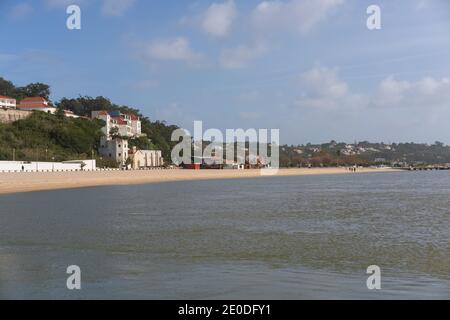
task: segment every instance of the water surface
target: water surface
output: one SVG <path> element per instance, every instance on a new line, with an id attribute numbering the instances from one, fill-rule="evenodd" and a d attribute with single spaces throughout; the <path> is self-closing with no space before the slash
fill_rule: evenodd
<path id="1" fill-rule="evenodd" d="M 0 299 L 105 299 L 395 299 L 450 299 L 450 172 L 402 172 L 367 174 L 266 178 L 243 180 L 181 182 L 138 186 L 102 187 L 0 196 Z M 74 292 L 66 289 L 66 267 L 77 264 L 82 270 L 82 290 Z M 382 291 L 369 291 L 366 286 L 366 267 L 376 264 L 382 269 Z"/>

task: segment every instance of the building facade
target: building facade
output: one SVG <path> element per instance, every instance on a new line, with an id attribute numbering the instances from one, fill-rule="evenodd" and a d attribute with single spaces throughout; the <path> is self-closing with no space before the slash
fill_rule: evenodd
<path id="1" fill-rule="evenodd" d="M 52 114 L 56 114 L 57 108 L 51 106 L 47 100 L 41 97 L 28 97 L 30 98 L 25 98 L 21 100 L 19 105 L 17 105 L 17 109 L 29 111 L 40 111 Z"/>
<path id="2" fill-rule="evenodd" d="M 13 98 L 12 98 L 5 96 L 1 96 L 0 94 L 0 108 L 9 109 L 15 109 L 16 107 L 16 100 Z"/>
<path id="3" fill-rule="evenodd" d="M 120 138 L 109 139 L 106 137 L 102 137 L 100 143 L 99 154 L 104 157 L 108 158 L 116 162 L 120 165 L 125 165 L 129 155 L 128 154 L 129 151 L 128 146 L 128 140 Z"/>
<path id="4" fill-rule="evenodd" d="M 93 111 L 91 115 L 91 119 L 99 119 L 104 121 L 105 125 L 102 129 L 104 136 L 101 140 L 101 144 L 99 152 L 102 156 L 107 157 L 124 166 L 129 156 L 128 139 L 142 136 L 140 118 L 133 114 L 126 114 L 116 111 L 109 112 L 107 111 L 101 110 L 99 111 Z"/>
<path id="5" fill-rule="evenodd" d="M 164 160 L 162 156 L 162 152 L 158 150 L 137 150 L 135 146 L 130 151 L 130 155 L 131 165 L 132 169 L 139 170 L 137 169 L 151 168 L 160 167 L 164 166 Z"/>

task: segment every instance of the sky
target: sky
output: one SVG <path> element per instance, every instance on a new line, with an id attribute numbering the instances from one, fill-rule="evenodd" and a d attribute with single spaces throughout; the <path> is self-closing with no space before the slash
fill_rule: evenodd
<path id="1" fill-rule="evenodd" d="M 280 129 L 281 143 L 291 144 L 318 143 L 330 141 L 417 142 L 430 143 L 441 141 L 450 144 L 450 4 L 448 0 L 266 0 L 183 1 L 175 0 L 0 0 L 0 76 L 20 85 L 36 82 L 44 82 L 52 86 L 52 100 L 83 95 L 108 97 L 115 103 L 136 107 L 153 120 L 164 120 L 190 130 L 195 120 L 202 120 L 205 128 L 231 129 L 248 128 Z M 75 3 L 81 8 L 81 30 L 68 30 L 66 7 Z M 381 30 L 368 30 L 366 23 L 368 6 L 374 4 L 381 8 Z"/>

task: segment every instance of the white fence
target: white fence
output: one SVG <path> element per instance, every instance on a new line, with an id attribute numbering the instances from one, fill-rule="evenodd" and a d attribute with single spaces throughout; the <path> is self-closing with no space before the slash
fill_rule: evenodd
<path id="1" fill-rule="evenodd" d="M 96 171 L 96 160 L 75 160 L 77 161 L 57 162 L 31 162 L 9 161 L 0 161 L 0 172 L 52 172 L 75 171 Z"/>

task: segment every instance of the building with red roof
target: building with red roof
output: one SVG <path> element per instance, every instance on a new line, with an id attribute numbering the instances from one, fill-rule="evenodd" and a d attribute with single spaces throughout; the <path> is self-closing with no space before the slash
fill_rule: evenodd
<path id="1" fill-rule="evenodd" d="M 0 108 L 13 109 L 17 108 L 16 107 L 16 99 L 9 97 L 0 95 Z"/>
<path id="2" fill-rule="evenodd" d="M 17 107 L 17 109 L 31 111 L 40 111 L 48 113 L 55 114 L 57 109 L 49 104 L 49 103 L 45 98 L 39 97 L 27 97 L 29 98 L 24 98 Z"/>

